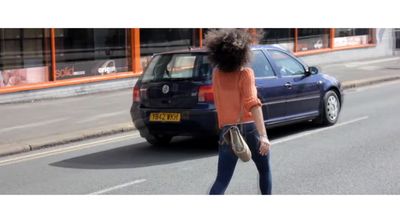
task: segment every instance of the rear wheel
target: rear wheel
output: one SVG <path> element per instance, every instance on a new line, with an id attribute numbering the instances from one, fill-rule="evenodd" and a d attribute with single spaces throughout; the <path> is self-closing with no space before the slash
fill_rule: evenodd
<path id="1" fill-rule="evenodd" d="M 155 146 L 165 146 L 169 144 L 172 138 L 172 136 L 168 135 L 150 135 L 145 138 L 147 141 L 149 143 Z"/>
<path id="2" fill-rule="evenodd" d="M 339 113 L 341 108 L 341 104 L 339 99 L 338 96 L 335 91 L 331 90 L 327 92 L 326 92 L 324 96 L 323 107 L 320 118 L 319 118 L 318 122 L 323 125 L 332 125 L 336 123 L 339 117 Z"/>

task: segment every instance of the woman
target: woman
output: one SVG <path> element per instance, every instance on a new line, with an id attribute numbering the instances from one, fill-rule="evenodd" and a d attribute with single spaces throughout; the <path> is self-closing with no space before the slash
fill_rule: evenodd
<path id="1" fill-rule="evenodd" d="M 271 174 L 269 160 L 270 143 L 268 139 L 261 108 L 261 103 L 257 96 L 257 90 L 255 86 L 255 82 L 253 70 L 245 65 L 249 62 L 251 54 L 250 45 L 252 41 L 252 37 L 246 30 L 240 29 L 222 29 L 209 31 L 206 36 L 206 46 L 210 52 L 209 57 L 210 62 L 215 66 L 213 73 L 213 87 L 219 127 L 221 128 L 219 144 L 219 150 L 218 171 L 216 179 L 210 191 L 210 194 L 224 194 L 233 174 L 238 158 L 234 153 L 229 145 L 223 140 L 223 136 L 226 132 L 229 126 L 238 124 L 242 134 L 250 148 L 253 160 L 259 173 L 259 184 L 262 194 L 271 194 Z"/>

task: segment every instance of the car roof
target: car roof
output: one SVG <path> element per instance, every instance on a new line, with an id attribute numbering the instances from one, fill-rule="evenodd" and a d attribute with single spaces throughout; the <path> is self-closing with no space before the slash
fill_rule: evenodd
<path id="1" fill-rule="evenodd" d="M 154 55 L 168 54 L 187 53 L 207 53 L 208 51 L 206 47 L 198 48 L 193 48 L 189 47 L 186 49 L 176 50 L 172 51 L 168 51 L 159 53 L 155 53 Z M 271 49 L 287 51 L 287 50 L 283 48 L 278 45 L 252 45 L 251 48 L 252 50 L 263 49 Z"/>

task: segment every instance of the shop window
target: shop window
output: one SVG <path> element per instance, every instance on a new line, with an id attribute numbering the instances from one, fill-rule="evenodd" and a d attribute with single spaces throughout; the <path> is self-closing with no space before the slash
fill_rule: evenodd
<path id="1" fill-rule="evenodd" d="M 258 31 L 262 34 L 261 35 L 260 44 L 267 44 L 278 45 L 288 50 L 293 51 L 294 47 L 294 29 L 263 29 Z"/>
<path id="2" fill-rule="evenodd" d="M 354 46 L 359 45 L 372 44 L 373 42 L 372 34 L 371 29 L 366 29 L 362 28 L 358 29 L 350 28 L 337 28 L 339 29 L 335 29 L 334 48 L 339 47 Z"/>
<path id="3" fill-rule="evenodd" d="M 327 48 L 329 47 L 329 29 L 298 29 L 298 38 L 297 51 L 302 51 L 317 50 Z"/>
<path id="4" fill-rule="evenodd" d="M 218 28 L 202 28 L 202 34 L 203 46 L 205 46 L 204 42 L 205 44 L 205 37 L 207 33 L 211 30 L 215 30 Z"/>
<path id="5" fill-rule="evenodd" d="M 183 49 L 187 49 L 190 47 L 194 47 L 196 43 L 196 37 L 198 40 L 198 34 L 195 29 L 156 29 L 144 28 L 140 30 L 140 49 L 141 55 L 142 67 L 146 67 L 152 54 L 168 51 Z"/>
<path id="6" fill-rule="evenodd" d="M 45 82 L 49 80 L 49 73 L 51 64 L 50 47 L 50 34 L 49 30 L 41 29 L 0 29 L 0 87 L 15 86 L 34 83 Z"/>
<path id="7" fill-rule="evenodd" d="M 124 72 L 131 70 L 130 47 L 130 32 L 126 29 L 56 29 L 55 32 L 57 69 L 56 74 L 56 79 L 65 79 L 86 76 L 94 76 L 105 75 L 113 73 Z"/>
<path id="8" fill-rule="evenodd" d="M 144 56 L 162 52 L 167 51 L 182 49 L 186 49 L 194 46 L 194 29 L 140 29 L 140 39 L 141 55 Z"/>

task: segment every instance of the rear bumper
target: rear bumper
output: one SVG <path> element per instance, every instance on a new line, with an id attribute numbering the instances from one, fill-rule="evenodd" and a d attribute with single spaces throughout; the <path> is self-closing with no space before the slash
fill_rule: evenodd
<path id="1" fill-rule="evenodd" d="M 196 136 L 213 135 L 217 135 L 219 130 L 217 120 L 217 115 L 215 110 L 205 109 L 157 109 L 139 108 L 139 105 L 137 103 L 133 103 L 130 111 L 132 120 L 135 126 L 139 130 L 141 137 L 146 137 L 149 135 L 160 135 L 183 136 Z M 181 114 L 181 121 L 176 123 L 172 122 L 150 122 L 149 117 L 151 112 L 173 112 Z"/>

